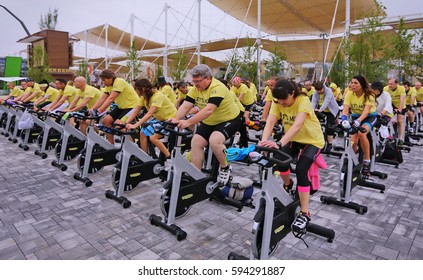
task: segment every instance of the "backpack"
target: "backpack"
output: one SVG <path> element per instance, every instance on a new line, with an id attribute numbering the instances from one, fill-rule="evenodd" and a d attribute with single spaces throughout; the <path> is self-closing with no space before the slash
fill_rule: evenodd
<path id="1" fill-rule="evenodd" d="M 253 185 L 252 187 L 253 182 L 252 180 L 248 178 L 234 176 L 230 184 L 222 188 L 222 191 L 225 196 L 232 199 L 241 201 L 246 205 L 252 205 L 252 201 L 253 201 L 252 197 L 254 190 Z"/>
<path id="2" fill-rule="evenodd" d="M 401 163 L 403 162 L 403 158 L 401 149 L 398 147 L 395 139 L 388 139 L 385 145 L 383 153 L 383 158 L 385 159 L 399 161 L 397 162 Z"/>

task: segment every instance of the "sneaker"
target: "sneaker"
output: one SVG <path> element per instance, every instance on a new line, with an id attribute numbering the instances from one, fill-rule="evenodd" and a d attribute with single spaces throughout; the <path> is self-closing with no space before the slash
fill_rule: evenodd
<path id="1" fill-rule="evenodd" d="M 291 226 L 293 232 L 300 233 L 304 234 L 306 231 L 308 225 L 311 220 L 309 213 L 300 212 L 294 221 Z"/>
<path id="2" fill-rule="evenodd" d="M 413 127 L 409 127 L 408 130 L 409 133 L 412 134 L 414 133 L 414 131 Z"/>
<path id="3" fill-rule="evenodd" d="M 363 165 L 361 172 L 362 175 L 366 177 L 370 176 L 370 163 L 364 162 Z"/>
<path id="4" fill-rule="evenodd" d="M 404 141 L 403 140 L 399 140 L 398 143 L 398 147 L 403 147 L 404 145 Z"/>
<path id="5" fill-rule="evenodd" d="M 292 179 L 290 179 L 290 183 L 287 185 L 284 184 L 283 187 L 285 190 L 285 191 L 289 193 L 292 189 L 294 183 Z"/>
<path id="6" fill-rule="evenodd" d="M 229 165 L 225 168 L 219 168 L 219 171 L 217 181 L 222 184 L 225 185 L 228 183 L 232 169 L 231 165 Z"/>

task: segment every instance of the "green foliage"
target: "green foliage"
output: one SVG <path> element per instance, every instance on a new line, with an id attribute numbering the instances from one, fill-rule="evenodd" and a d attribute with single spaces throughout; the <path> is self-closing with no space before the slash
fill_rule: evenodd
<path id="1" fill-rule="evenodd" d="M 329 75 L 330 80 L 338 85 L 338 86 L 345 87 L 348 83 L 346 75 L 347 71 L 346 70 L 345 58 L 344 60 L 345 54 L 341 51 L 339 51 L 333 60 L 333 63 L 331 71 Z"/>
<path id="2" fill-rule="evenodd" d="M 387 54 L 389 44 L 387 40 L 388 36 L 384 32 L 380 32 L 382 25 L 382 21 L 386 16 L 380 16 L 383 12 L 384 7 L 377 3 L 377 9 L 370 14 L 366 15 L 367 19 L 361 23 L 359 30 L 360 30 L 360 34 L 356 36 L 356 40 L 346 42 L 345 47 L 345 51 L 349 58 L 347 69 L 348 73 L 348 80 L 355 75 L 360 74 L 368 78 L 369 81 L 380 80 L 385 78 L 389 68 L 389 61 L 390 57 Z"/>
<path id="3" fill-rule="evenodd" d="M 44 30 L 46 29 L 51 30 L 55 30 L 57 25 L 58 19 L 58 9 L 56 8 L 52 11 L 50 7 L 49 10 L 47 14 L 43 17 L 43 15 L 41 15 L 39 22 L 39 26 L 40 30 Z"/>
<path id="4" fill-rule="evenodd" d="M 414 72 L 414 76 L 420 79 L 422 79 L 423 73 L 423 30 L 416 30 L 415 35 L 418 41 L 417 45 L 413 45 L 413 58 Z"/>
<path id="5" fill-rule="evenodd" d="M 265 61 L 266 69 L 265 79 L 269 78 L 273 76 L 282 76 L 282 73 L 286 70 L 284 67 L 285 62 L 287 58 L 287 56 L 283 47 L 275 47 L 275 48 L 271 50 L 269 55 L 269 59 Z"/>
<path id="6" fill-rule="evenodd" d="M 403 18 L 401 18 L 399 24 L 398 30 L 396 35 L 390 37 L 390 43 L 392 47 L 389 54 L 390 58 L 395 61 L 394 67 L 398 70 L 399 76 L 399 80 L 402 81 L 408 76 L 411 76 L 415 73 L 413 68 L 415 62 L 413 56 L 411 52 L 412 44 L 412 40 L 415 34 L 408 29 Z"/>
<path id="7" fill-rule="evenodd" d="M 89 75 L 88 62 L 85 60 L 78 65 L 78 69 L 76 73 L 77 76 L 81 76 L 85 78 L 87 80 L 87 84 L 90 84 L 90 79 Z"/>
<path id="8" fill-rule="evenodd" d="M 33 49 L 32 59 L 29 62 L 28 77 L 32 78 L 36 81 L 46 80 L 50 82 L 54 80 L 54 79 L 50 73 L 48 72 L 50 67 L 48 63 L 48 56 L 46 52 L 45 54 L 44 48 L 41 46 L 35 46 Z"/>
<path id="9" fill-rule="evenodd" d="M 127 56 L 127 60 L 126 64 L 130 69 L 130 73 L 129 80 L 132 81 L 142 73 L 141 69 L 143 64 L 141 60 L 138 59 L 138 56 L 137 51 L 135 47 L 135 42 L 133 41 L 129 50 L 126 54 Z"/>
<path id="10" fill-rule="evenodd" d="M 227 69 L 227 78 L 231 78 L 235 76 L 238 76 L 251 79 L 249 80 L 256 84 L 257 82 L 257 59 L 256 55 L 257 51 L 257 46 L 254 39 L 248 39 L 246 48 L 245 46 L 240 53 L 237 49 L 223 61 Z"/>
<path id="11" fill-rule="evenodd" d="M 186 55 L 187 54 L 184 54 L 182 50 L 178 50 L 178 51 L 174 56 L 174 63 L 172 69 L 172 77 L 174 81 L 181 81 L 185 75 L 187 66 L 188 64 L 188 59 Z"/>

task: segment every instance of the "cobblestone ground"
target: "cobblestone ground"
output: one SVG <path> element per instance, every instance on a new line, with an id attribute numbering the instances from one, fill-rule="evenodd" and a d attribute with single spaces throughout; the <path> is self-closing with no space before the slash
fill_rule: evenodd
<path id="1" fill-rule="evenodd" d="M 177 224 L 188 233 L 186 240 L 180 241 L 167 232 L 149 224 L 149 214 L 161 215 L 160 204 L 163 183 L 156 179 L 143 183 L 127 194 L 133 205 L 127 209 L 105 197 L 104 192 L 112 188 L 111 181 L 112 166 L 90 176 L 94 183 L 89 189 L 72 177 L 77 170 L 76 161 L 69 162 L 69 169 L 63 172 L 50 165 L 55 155 L 50 151 L 47 160 L 34 155 L 36 147 L 33 143 L 28 151 L 24 151 L 0 134 L 0 259 L 102 259 L 226 259 L 230 251 L 248 255 L 253 237 L 251 230 L 255 210 L 247 207 L 240 213 L 233 208 L 206 201 L 193 206 L 186 216 L 177 220 Z M 398 168 L 386 165 L 377 165 L 377 169 L 388 174 L 387 180 L 374 179 L 386 185 L 386 193 L 364 188 L 353 189 L 353 201 L 368 206 L 368 213 L 360 215 L 351 210 L 332 205 L 325 205 L 320 202 L 320 195 L 337 195 L 339 159 L 325 157 L 330 168 L 321 172 L 321 191 L 312 197 L 311 206 L 313 222 L 333 229 L 337 233 L 333 243 L 327 243 L 325 239 L 308 234 L 304 237 L 309 247 L 289 233 L 270 258 L 303 260 L 308 259 L 352 259 L 356 260 L 381 259 L 397 260 L 404 259 L 423 259 L 423 180 L 422 147 L 415 146 L 410 153 L 404 153 L 404 163 Z M 258 179 L 258 167 L 234 164 L 234 175 Z M 256 189 L 254 197 L 259 193 Z"/>

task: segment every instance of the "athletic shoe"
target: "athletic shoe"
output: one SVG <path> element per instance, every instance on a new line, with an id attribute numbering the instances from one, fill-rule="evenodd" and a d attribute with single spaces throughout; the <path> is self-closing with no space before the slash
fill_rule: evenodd
<path id="1" fill-rule="evenodd" d="M 170 159 L 166 159 L 166 161 L 164 163 L 164 170 L 166 171 L 170 171 L 172 166 L 172 159 L 168 158 Z"/>
<path id="2" fill-rule="evenodd" d="M 294 221 L 291 226 L 293 232 L 298 233 L 302 233 L 303 235 L 306 231 L 308 225 L 311 220 L 309 213 L 300 212 Z"/>
<path id="3" fill-rule="evenodd" d="M 361 172 L 362 175 L 366 177 L 370 176 L 370 163 L 364 162 L 363 165 Z"/>
<path id="4" fill-rule="evenodd" d="M 287 185 L 284 184 L 283 187 L 285 190 L 285 191 L 289 193 L 292 189 L 294 183 L 292 179 L 290 179 L 290 183 Z"/>
<path id="5" fill-rule="evenodd" d="M 409 133 L 412 134 L 414 133 L 414 131 L 413 127 L 409 127 L 408 130 Z"/>
<path id="6" fill-rule="evenodd" d="M 398 143 L 398 147 L 403 147 L 404 145 L 404 141 L 403 140 L 399 140 Z"/>
<path id="7" fill-rule="evenodd" d="M 219 168 L 219 172 L 218 176 L 217 181 L 222 184 L 225 185 L 228 183 L 232 169 L 231 165 L 229 165 L 225 168 Z"/>

